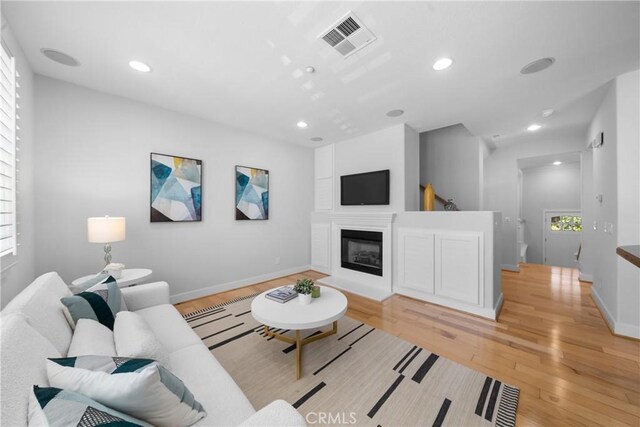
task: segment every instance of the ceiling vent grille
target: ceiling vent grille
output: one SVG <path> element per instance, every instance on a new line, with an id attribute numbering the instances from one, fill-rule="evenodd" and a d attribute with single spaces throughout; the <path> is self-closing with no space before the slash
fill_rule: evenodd
<path id="1" fill-rule="evenodd" d="M 377 39 L 371 31 L 366 28 L 353 12 L 350 12 L 318 36 L 338 52 L 345 58 L 363 48 Z"/>

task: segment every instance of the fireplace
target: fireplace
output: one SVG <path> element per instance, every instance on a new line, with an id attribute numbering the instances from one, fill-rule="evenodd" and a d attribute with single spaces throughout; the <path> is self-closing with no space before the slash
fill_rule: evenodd
<path id="1" fill-rule="evenodd" d="M 383 276 L 383 252 L 382 248 L 383 238 L 383 233 L 367 231 L 341 229 L 341 267 L 378 276 Z"/>

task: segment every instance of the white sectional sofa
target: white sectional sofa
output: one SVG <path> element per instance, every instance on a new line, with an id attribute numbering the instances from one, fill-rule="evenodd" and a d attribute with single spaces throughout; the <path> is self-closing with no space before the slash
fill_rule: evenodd
<path id="1" fill-rule="evenodd" d="M 137 312 L 147 321 L 170 356 L 170 370 L 184 382 L 209 414 L 195 426 L 220 426 L 243 425 L 266 426 L 305 426 L 305 420 L 290 404 L 278 399 L 257 412 L 240 389 L 173 306 L 169 304 L 169 286 L 164 281 L 121 289 L 128 309 Z M 1 399 L 0 425 L 5 426 L 27 426 L 29 392 L 34 384 L 48 386 L 44 359 L 51 357 L 65 357 L 74 333 L 67 320 L 60 298 L 71 295 L 67 286 L 56 273 L 47 273 L 37 279 L 5 306 L 0 315 L 1 325 L 1 378 Z"/>

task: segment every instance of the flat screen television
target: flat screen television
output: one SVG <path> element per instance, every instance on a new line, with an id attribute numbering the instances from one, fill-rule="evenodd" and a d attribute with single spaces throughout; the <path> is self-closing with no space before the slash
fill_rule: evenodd
<path id="1" fill-rule="evenodd" d="M 389 205 L 390 195 L 390 170 L 381 170 L 377 171 L 341 176 L 341 205 L 345 206 L 354 205 Z"/>

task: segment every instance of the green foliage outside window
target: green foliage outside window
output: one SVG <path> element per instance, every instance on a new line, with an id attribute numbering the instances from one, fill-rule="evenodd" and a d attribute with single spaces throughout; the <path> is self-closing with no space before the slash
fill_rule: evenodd
<path id="1" fill-rule="evenodd" d="M 563 215 L 561 216 L 553 216 L 550 223 L 551 231 L 565 231 L 582 232 L 582 218 L 579 216 L 575 216 Z"/>

